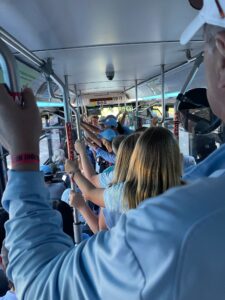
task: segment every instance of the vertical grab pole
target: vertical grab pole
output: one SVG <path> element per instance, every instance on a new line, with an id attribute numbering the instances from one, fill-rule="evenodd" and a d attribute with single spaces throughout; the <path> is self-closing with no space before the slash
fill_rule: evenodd
<path id="1" fill-rule="evenodd" d="M 165 66 L 163 63 L 161 66 L 161 85 L 162 101 L 162 118 L 159 122 L 159 124 L 163 124 L 165 120 Z"/>
<path id="2" fill-rule="evenodd" d="M 136 108 L 135 121 L 135 129 L 138 129 L 138 81 L 136 78 L 135 83 L 135 93 L 136 101 L 136 105 L 135 110 Z"/>
<path id="3" fill-rule="evenodd" d="M 0 65 L 3 73 L 3 77 L 4 83 L 6 83 L 10 90 L 10 93 L 15 100 L 15 101 L 19 101 L 20 99 L 20 89 L 18 79 L 17 67 L 15 59 L 13 55 L 5 43 L 0 39 Z M 4 156 L 4 151 L 2 146 L 0 146 L 0 154 L 2 158 L 2 167 L 4 179 L 4 184 L 3 189 L 4 189 L 8 178 L 7 177 L 7 164 L 6 160 Z"/>
<path id="4" fill-rule="evenodd" d="M 74 147 L 72 137 L 72 126 L 70 118 L 69 109 L 69 96 L 68 81 L 68 77 L 69 76 L 65 75 L 65 86 L 63 92 L 64 111 L 65 115 L 66 130 L 67 146 L 68 152 L 68 156 L 70 160 L 74 160 Z M 77 209 L 75 207 L 73 211 L 74 219 L 74 239 L 76 244 L 79 244 L 81 241 L 81 234 L 80 223 Z M 75 185 L 73 180 L 71 180 L 71 186 L 72 190 L 75 190 Z"/>
<path id="5" fill-rule="evenodd" d="M 80 141 L 82 137 L 81 132 L 80 119 L 80 115 L 78 111 L 79 109 L 79 100 L 77 92 L 76 85 L 74 85 L 75 92 L 76 102 L 77 108 L 72 107 L 71 103 L 70 105 L 70 109 L 74 112 L 76 121 L 76 125 L 77 137 Z"/>

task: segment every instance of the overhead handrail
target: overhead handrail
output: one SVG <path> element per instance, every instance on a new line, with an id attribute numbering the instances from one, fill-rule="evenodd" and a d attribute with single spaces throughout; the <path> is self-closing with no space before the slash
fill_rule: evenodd
<path id="1" fill-rule="evenodd" d="M 45 64 L 45 61 L 40 59 L 36 55 L 31 52 L 17 40 L 11 35 L 1 27 L 0 28 L 0 37 L 5 43 L 19 52 L 25 57 L 29 60 L 31 61 L 39 67 Z"/>
<path id="2" fill-rule="evenodd" d="M 64 88 L 64 84 L 61 80 L 54 72 L 51 65 L 48 60 L 46 61 L 41 59 L 33 53 L 15 38 L 1 27 L 0 28 L 0 39 L 2 40 L 8 45 L 13 48 L 38 67 L 44 74 L 49 75 L 52 80 L 60 87 L 61 91 Z M 70 89 L 69 93 L 74 94 Z"/>
<path id="3" fill-rule="evenodd" d="M 178 70 L 189 64 L 197 59 L 199 55 L 195 55 L 197 56 L 193 56 L 192 59 L 181 63 L 171 68 L 164 71 L 165 74 L 167 74 L 175 70 Z M 138 87 L 139 87 L 148 83 L 154 80 L 159 78 L 161 75 L 162 74 L 159 74 L 155 75 L 138 83 Z M 124 90 L 124 92 L 126 92 L 135 88 L 135 85 L 132 86 Z"/>
<path id="4" fill-rule="evenodd" d="M 1 40 L 0 41 L 0 64 L 2 69 L 4 82 L 5 82 L 10 89 L 10 91 L 14 93 L 18 93 L 20 92 L 20 88 L 18 80 L 19 77 L 18 76 L 17 67 L 15 59 L 11 52 L 5 43 Z"/>

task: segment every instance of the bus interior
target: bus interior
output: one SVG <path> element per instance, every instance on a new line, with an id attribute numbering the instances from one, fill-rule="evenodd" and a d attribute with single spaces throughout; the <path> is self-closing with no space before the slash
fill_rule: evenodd
<path id="1" fill-rule="evenodd" d="M 0 80 L 8 85 L 13 92 L 19 91 L 24 87 L 30 87 L 34 92 L 42 118 L 43 130 L 40 140 L 41 166 L 51 163 L 55 150 L 60 148 L 66 139 L 65 123 L 71 119 L 76 138 L 83 138 L 79 126 L 79 117 L 96 115 L 100 118 L 111 114 L 115 116 L 122 112 L 127 112 L 125 124 L 134 130 L 140 127 L 150 127 L 153 118 L 157 116 L 159 126 L 168 127 L 179 139 L 180 151 L 186 155 L 192 155 L 197 159 L 195 140 L 196 135 L 214 136 L 217 146 L 224 142 L 224 128 L 220 120 L 216 119 L 207 105 L 195 105 L 199 99 L 187 102 L 193 105 L 179 110 L 179 102 L 185 102 L 182 97 L 188 90 L 206 88 L 203 61 L 203 38 L 201 30 L 187 45 L 182 46 L 179 41 L 182 31 L 198 12 L 190 6 L 188 1 L 142 0 L 105 1 L 101 0 L 68 0 L 64 1 L 42 0 L 12 0 L 0 2 L 0 41 L 1 67 Z M 10 161 L 6 149 L 1 149 L 0 181 L 2 195 L 7 179 L 6 171 L 10 166 Z M 17 83 L 15 84 L 8 62 L 11 53 L 15 60 Z M 205 119 L 210 127 L 206 129 L 195 130 L 196 123 Z M 60 171 L 58 177 L 59 182 L 65 173 Z M 179 114 L 183 116 L 182 121 L 177 119 Z M 4 49 L 8 47 L 10 54 Z"/>

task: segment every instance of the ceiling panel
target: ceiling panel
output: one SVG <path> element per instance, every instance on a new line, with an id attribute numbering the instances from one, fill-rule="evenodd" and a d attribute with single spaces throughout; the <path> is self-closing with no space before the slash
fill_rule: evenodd
<path id="1" fill-rule="evenodd" d="M 185 48 L 179 44 L 179 38 L 183 30 L 196 13 L 189 5 L 188 1 L 169 0 L 138 0 L 66 0 L 62 1 L 56 0 L 6 0 L 0 2 L 0 14 L 1 26 L 41 58 L 52 57 L 55 72 L 62 78 L 65 74 L 69 75 L 69 83 L 72 85 L 76 83 L 78 88 L 83 93 L 113 91 L 121 91 L 132 86 L 135 79 L 142 81 L 160 73 L 160 65 L 165 64 L 167 69 L 186 60 L 185 50 L 188 46 L 195 50 L 191 53 L 196 54 L 201 50 L 202 44 L 196 40 L 201 39 L 201 32 L 195 36 L 195 41 Z M 108 63 L 114 64 L 115 76 L 112 82 L 106 81 L 105 70 Z"/>

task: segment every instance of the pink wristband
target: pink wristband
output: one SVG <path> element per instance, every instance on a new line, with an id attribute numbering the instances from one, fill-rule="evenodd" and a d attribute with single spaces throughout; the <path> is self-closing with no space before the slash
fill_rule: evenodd
<path id="1" fill-rule="evenodd" d="M 39 163 L 39 156 L 32 153 L 23 153 L 16 155 L 12 155 L 11 157 L 12 167 L 19 164 L 26 164 Z"/>

